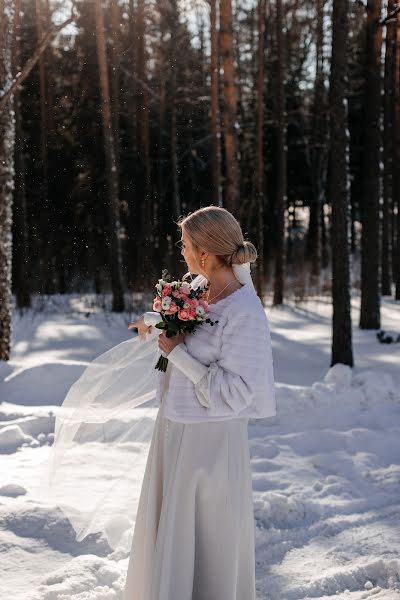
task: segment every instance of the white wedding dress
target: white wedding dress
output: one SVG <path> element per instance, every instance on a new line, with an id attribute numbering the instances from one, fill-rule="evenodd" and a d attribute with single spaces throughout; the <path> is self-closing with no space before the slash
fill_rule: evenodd
<path id="1" fill-rule="evenodd" d="M 137 513 L 124 593 L 124 600 L 255 600 L 255 548 L 253 498 L 247 425 L 247 417 L 215 422 L 183 423 L 170 420 L 163 416 L 163 404 L 161 400 L 148 456 Z"/>
<path id="2" fill-rule="evenodd" d="M 163 388 L 159 390 L 160 404 L 152 437 L 138 506 L 124 592 L 124 600 L 255 600 L 255 540 L 252 481 L 248 437 L 248 418 L 237 418 L 225 420 L 188 423 L 173 421 L 164 416 L 164 397 L 173 365 L 168 363 Z M 250 264 L 234 265 L 234 273 L 241 283 L 251 282 Z"/>
<path id="3" fill-rule="evenodd" d="M 249 415 L 230 419 L 189 421 L 168 419 L 165 415 L 169 377 L 177 367 L 170 360 L 166 373 L 162 374 L 154 368 L 160 354 L 156 337 L 152 334 L 146 342 L 136 338 L 124 341 L 95 358 L 69 390 L 56 416 L 54 441 L 49 458 L 48 487 L 44 483 L 45 497 L 60 508 L 75 530 L 77 542 L 89 535 L 101 533 L 106 536 L 111 548 L 126 547 L 130 551 L 123 600 L 255 600 L 255 540 L 252 483 L 247 427 Z M 267 376 L 265 394 L 256 393 L 251 417 L 258 418 L 276 414 L 276 404 L 272 387 L 273 377 L 271 368 L 270 381 Z M 108 465 L 115 454 L 109 450 L 119 450 L 118 461 L 111 465 L 109 477 L 96 479 L 96 487 L 92 490 L 93 464 Z M 250 263 L 232 266 L 237 279 L 255 293 L 250 271 Z M 263 342 L 259 360 L 271 361 L 270 340 L 268 334 Z M 134 492 L 141 481 L 139 504 Z M 200 274 L 190 285 L 202 285 Z M 79 471 L 75 467 L 79 457 Z"/>

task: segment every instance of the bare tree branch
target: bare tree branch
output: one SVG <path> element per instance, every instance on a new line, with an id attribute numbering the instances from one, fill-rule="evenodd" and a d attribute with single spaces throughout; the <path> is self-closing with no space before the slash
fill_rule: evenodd
<path id="1" fill-rule="evenodd" d="M 120 67 L 122 72 L 129 78 L 133 78 L 137 83 L 151 95 L 154 100 L 158 100 L 158 95 L 155 93 L 153 91 L 148 85 L 148 84 L 131 72 L 129 72 L 122 64 Z"/>
<path id="2" fill-rule="evenodd" d="M 394 18 L 400 11 L 400 4 L 397 4 L 394 10 L 390 13 L 384 18 L 379 21 L 379 23 L 383 25 L 386 24 Z"/>
<path id="3" fill-rule="evenodd" d="M 39 44 L 34 54 L 26 63 L 22 69 L 14 78 L 12 83 L 8 89 L 2 92 L 0 89 L 1 98 L 0 96 L 0 114 L 3 113 L 6 105 L 11 96 L 15 93 L 16 89 L 25 81 L 43 53 L 48 46 L 62 29 L 63 29 L 75 20 L 75 16 L 71 15 L 70 17 L 57 26 L 53 28 L 43 36 L 42 40 Z"/>

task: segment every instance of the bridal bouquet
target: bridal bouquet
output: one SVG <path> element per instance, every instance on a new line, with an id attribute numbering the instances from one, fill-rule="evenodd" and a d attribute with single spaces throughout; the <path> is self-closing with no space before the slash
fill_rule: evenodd
<path id="1" fill-rule="evenodd" d="M 166 337 L 172 337 L 176 335 L 191 333 L 195 331 L 196 326 L 205 322 L 209 323 L 213 326 L 218 321 L 212 321 L 208 316 L 208 303 L 203 297 L 204 292 L 209 288 L 199 289 L 193 289 L 188 282 L 179 280 L 173 281 L 165 268 L 162 272 L 162 277 L 155 286 L 157 293 L 153 301 L 153 310 L 159 312 L 162 320 L 154 326 L 158 328 L 166 331 Z M 168 358 L 161 355 L 159 358 L 155 368 L 165 372 L 168 364 Z"/>

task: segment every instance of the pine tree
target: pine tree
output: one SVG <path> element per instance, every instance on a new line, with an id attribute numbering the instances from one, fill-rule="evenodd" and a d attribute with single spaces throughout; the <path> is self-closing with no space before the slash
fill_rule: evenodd
<path id="1" fill-rule="evenodd" d="M 12 97 L 10 97 L 4 108 L 0 113 L 0 360 L 9 360 L 11 348 L 12 289 L 12 210 L 14 183 L 14 158 L 15 122 Z M 2 96 L 12 82 L 12 49 L 15 6 L 13 0 L 0 0 L 0 13 L 2 17 L 0 21 L 0 80 L 2 87 L 0 94 Z"/>
<path id="2" fill-rule="evenodd" d="M 286 135 L 287 129 L 286 103 L 284 82 L 285 78 L 285 61 L 283 31 L 283 19 L 282 0 L 276 0 L 276 25 L 277 47 L 277 123 L 277 178 L 276 201 L 276 213 L 277 241 L 275 255 L 275 263 L 274 296 L 273 301 L 274 305 L 282 304 L 284 296 L 286 252 L 286 238 L 285 215 L 287 196 Z"/>
<path id="3" fill-rule="evenodd" d="M 381 254 L 380 211 L 379 207 L 380 195 L 381 161 L 381 55 L 382 28 L 379 22 L 381 15 L 381 0 L 368 0 L 367 8 L 366 53 L 366 76 L 364 128 L 365 136 L 363 160 L 363 188 L 361 212 L 362 229 L 361 246 L 361 302 L 359 326 L 363 329 L 378 329 L 380 325 L 380 260 Z"/>
<path id="4" fill-rule="evenodd" d="M 103 11 L 100 0 L 95 1 L 95 18 L 99 76 L 101 95 L 101 110 L 103 126 L 104 149 L 106 164 L 109 199 L 110 231 L 111 270 L 112 302 L 112 311 L 119 312 L 124 311 L 124 304 L 122 274 L 122 258 L 120 234 L 119 194 L 118 175 L 116 161 L 116 154 L 111 117 L 109 83 L 105 40 Z"/>
<path id="5" fill-rule="evenodd" d="M 220 51 L 222 56 L 223 74 L 224 105 L 223 112 L 223 131 L 224 137 L 225 159 L 226 188 L 225 191 L 225 207 L 234 214 L 238 212 L 239 185 L 238 146 L 236 129 L 237 109 L 237 89 L 235 75 L 233 40 L 232 0 L 220 0 Z"/>
<path id="6" fill-rule="evenodd" d="M 330 116 L 330 157 L 329 198 L 332 205 L 331 240 L 332 248 L 332 297 L 333 305 L 331 366 L 339 362 L 353 367 L 350 285 L 350 259 L 349 236 L 348 156 L 349 152 L 347 134 L 348 129 L 347 118 L 347 58 L 346 47 L 348 36 L 348 0 L 334 0 L 333 5 L 332 59 L 331 66 L 329 98 Z"/>

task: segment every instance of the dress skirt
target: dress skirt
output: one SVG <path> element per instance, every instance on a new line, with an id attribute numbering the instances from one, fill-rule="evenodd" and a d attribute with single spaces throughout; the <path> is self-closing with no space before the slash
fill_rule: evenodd
<path id="1" fill-rule="evenodd" d="M 255 600 L 255 543 L 252 484 L 247 426 L 248 418 L 190 423 L 172 421 L 163 416 L 164 403 L 160 403 L 146 465 L 137 512 L 124 592 L 123 600 Z"/>

